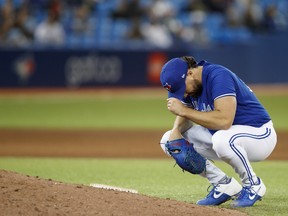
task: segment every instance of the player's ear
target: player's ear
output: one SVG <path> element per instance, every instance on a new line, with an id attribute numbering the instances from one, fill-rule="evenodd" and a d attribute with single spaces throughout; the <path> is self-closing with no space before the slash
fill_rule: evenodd
<path id="1" fill-rule="evenodd" d="M 192 74 L 192 68 L 190 68 L 189 70 L 188 68 L 187 75 L 187 76 L 191 76 Z"/>

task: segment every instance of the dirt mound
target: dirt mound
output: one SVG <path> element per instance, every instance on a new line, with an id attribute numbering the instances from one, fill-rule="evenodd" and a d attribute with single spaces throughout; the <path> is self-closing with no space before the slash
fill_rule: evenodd
<path id="1" fill-rule="evenodd" d="M 83 185 L 70 184 L 54 181 L 50 179 L 42 179 L 38 177 L 33 177 L 3 170 L 0 170 L 0 213 L 7 216 L 14 215 L 62 215 L 83 215 L 87 216 L 92 215 L 116 215 L 120 216 L 135 215 L 183 215 L 214 216 L 219 215 L 223 216 L 228 215 L 238 216 L 246 214 L 234 210 L 215 207 L 201 207 L 193 204 L 165 199 L 161 199 L 135 194 L 124 192 L 109 190 L 94 188 Z"/>

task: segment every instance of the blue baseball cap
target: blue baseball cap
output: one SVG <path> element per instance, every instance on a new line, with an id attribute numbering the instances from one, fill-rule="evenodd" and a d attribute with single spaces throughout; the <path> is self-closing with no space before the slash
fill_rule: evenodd
<path id="1" fill-rule="evenodd" d="M 174 58 L 170 60 L 162 67 L 162 70 L 160 76 L 160 80 L 163 87 L 168 90 L 168 98 L 172 97 L 176 98 L 180 100 L 183 100 L 186 89 L 186 85 L 185 82 L 188 69 L 188 66 L 186 62 L 180 58 Z"/>

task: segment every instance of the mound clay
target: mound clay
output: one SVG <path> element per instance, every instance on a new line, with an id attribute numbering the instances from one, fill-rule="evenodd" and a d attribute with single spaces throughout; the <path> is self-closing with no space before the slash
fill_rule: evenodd
<path id="1" fill-rule="evenodd" d="M 9 216 L 12 215 L 27 215 L 31 216 L 36 215 L 83 215 L 87 216 L 92 215 L 116 215 L 120 216 L 135 215 L 162 215 L 181 215 L 214 216 L 219 215 L 223 216 L 228 215 L 238 216 L 246 214 L 234 210 L 215 207 L 201 207 L 193 204 L 171 200 L 154 198 L 142 195 L 116 191 L 95 188 L 83 185 L 68 184 L 54 181 L 50 179 L 42 179 L 38 177 L 33 177 L 3 170 L 0 170 L 0 209 L 1 215 Z"/>

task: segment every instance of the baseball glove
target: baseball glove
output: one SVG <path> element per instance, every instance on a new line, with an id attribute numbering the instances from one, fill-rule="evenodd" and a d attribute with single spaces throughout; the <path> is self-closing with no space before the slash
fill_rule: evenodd
<path id="1" fill-rule="evenodd" d="M 170 155 L 174 158 L 176 162 L 182 169 L 187 171 L 193 174 L 199 174 L 203 172 L 205 170 L 206 166 L 206 159 L 204 158 L 197 152 L 195 150 L 192 143 L 190 143 L 186 140 L 183 138 L 167 142 L 166 147 Z"/>

